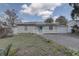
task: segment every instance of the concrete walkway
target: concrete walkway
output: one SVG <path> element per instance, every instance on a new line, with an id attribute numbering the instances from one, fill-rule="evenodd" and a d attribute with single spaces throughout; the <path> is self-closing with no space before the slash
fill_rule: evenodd
<path id="1" fill-rule="evenodd" d="M 43 35 L 46 39 L 47 38 L 54 41 L 59 44 L 71 49 L 75 50 L 79 50 L 79 37 L 77 35 L 71 34 L 45 34 Z"/>

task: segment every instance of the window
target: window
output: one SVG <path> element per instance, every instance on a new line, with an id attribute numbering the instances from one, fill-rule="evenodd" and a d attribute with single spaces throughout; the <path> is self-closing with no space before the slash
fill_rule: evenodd
<path id="1" fill-rule="evenodd" d="M 42 26 L 39 26 L 39 30 L 42 30 Z"/>
<path id="2" fill-rule="evenodd" d="M 42 26 L 40 26 L 40 30 L 42 30 Z"/>
<path id="3" fill-rule="evenodd" d="M 27 30 L 27 26 L 26 25 L 24 29 Z"/>
<path id="4" fill-rule="evenodd" d="M 53 28 L 53 26 L 51 24 L 49 27 L 49 30 L 52 30 Z"/>

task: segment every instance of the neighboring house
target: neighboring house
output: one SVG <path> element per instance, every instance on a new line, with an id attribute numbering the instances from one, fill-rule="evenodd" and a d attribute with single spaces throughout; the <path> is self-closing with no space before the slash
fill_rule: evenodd
<path id="1" fill-rule="evenodd" d="M 71 32 L 73 26 L 75 25 L 79 26 L 79 20 L 70 20 L 68 23 L 68 31 Z"/>
<path id="2" fill-rule="evenodd" d="M 15 25 L 17 26 L 13 28 L 14 32 L 14 34 L 19 33 L 35 33 L 39 34 L 50 33 L 68 33 L 68 26 L 66 25 L 60 25 L 57 23 L 53 23 L 49 24 L 51 23 L 38 22 L 25 22 L 27 23 L 22 23 Z"/>
<path id="3" fill-rule="evenodd" d="M 79 20 L 72 20 L 68 22 L 68 26 L 72 26 L 77 25 L 79 26 Z"/>

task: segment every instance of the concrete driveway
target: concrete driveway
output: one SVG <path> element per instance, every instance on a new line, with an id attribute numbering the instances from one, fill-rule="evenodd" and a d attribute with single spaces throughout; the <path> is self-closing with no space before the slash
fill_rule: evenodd
<path id="1" fill-rule="evenodd" d="M 46 38 L 47 38 L 54 41 L 59 44 L 71 49 L 75 50 L 79 50 L 79 36 L 72 34 L 46 34 L 42 35 Z"/>

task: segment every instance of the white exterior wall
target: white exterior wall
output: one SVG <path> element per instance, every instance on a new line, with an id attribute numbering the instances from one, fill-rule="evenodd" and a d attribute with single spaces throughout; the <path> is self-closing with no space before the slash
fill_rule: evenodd
<path id="1" fill-rule="evenodd" d="M 35 33 L 36 32 L 37 33 L 38 32 L 35 26 L 27 26 L 27 29 L 25 29 L 25 26 L 18 26 L 14 28 L 13 27 L 14 34 L 19 33 Z"/>
<path id="2" fill-rule="evenodd" d="M 25 33 L 24 28 L 24 26 L 17 26 L 19 27 L 14 27 L 13 30 L 14 34 L 19 33 Z"/>
<path id="3" fill-rule="evenodd" d="M 53 29 L 51 30 L 49 30 L 49 26 L 45 26 L 43 29 L 43 33 L 68 33 L 68 31 L 67 27 L 59 26 L 53 26 Z"/>
<path id="4" fill-rule="evenodd" d="M 54 25 L 52 30 L 49 30 L 49 26 L 44 26 L 42 32 L 43 33 L 56 33 L 57 31 L 56 27 Z"/>
<path id="5" fill-rule="evenodd" d="M 53 26 L 53 29 L 51 30 L 49 30 L 49 26 L 44 26 L 43 25 L 42 30 L 38 30 L 40 29 L 36 26 L 27 26 L 27 30 L 25 30 L 25 26 L 20 26 L 13 28 L 14 32 L 14 34 L 19 33 L 35 33 L 39 34 L 48 33 L 68 33 L 68 28 L 63 26 Z"/>
<path id="6" fill-rule="evenodd" d="M 57 33 L 68 33 L 68 27 L 66 26 L 58 26 L 57 29 Z"/>

